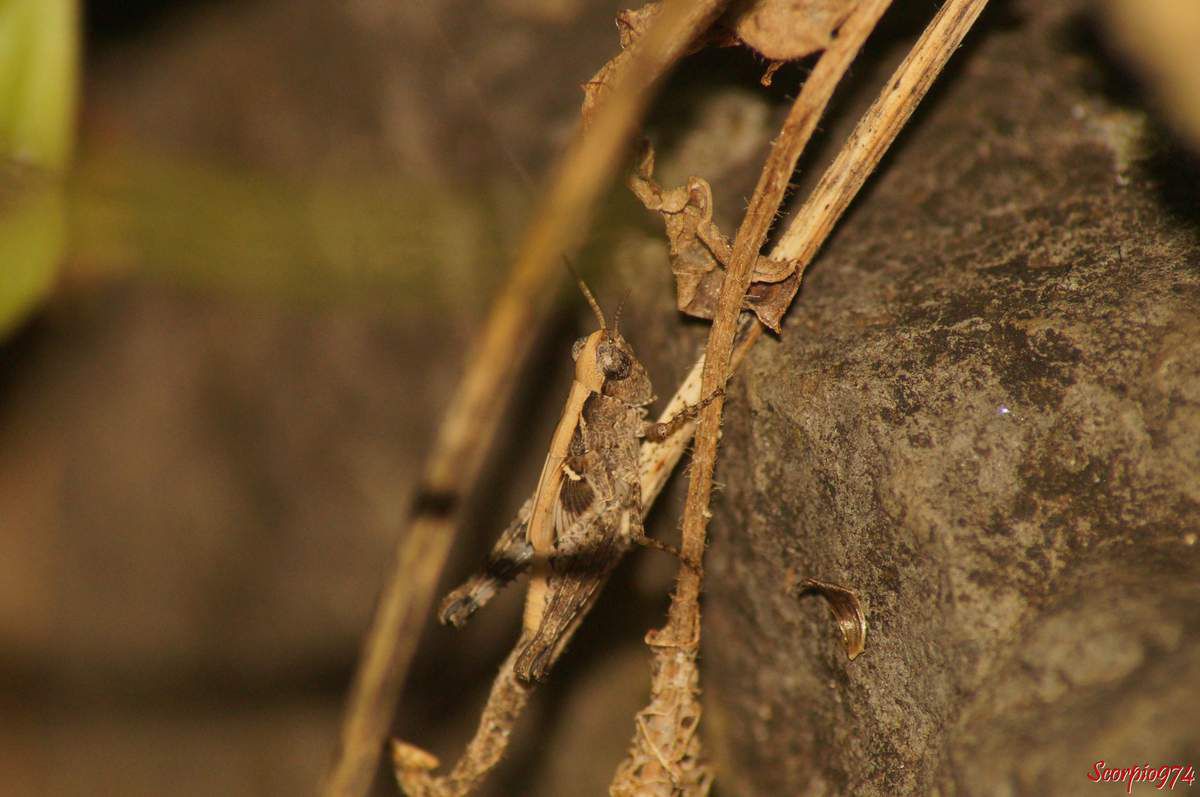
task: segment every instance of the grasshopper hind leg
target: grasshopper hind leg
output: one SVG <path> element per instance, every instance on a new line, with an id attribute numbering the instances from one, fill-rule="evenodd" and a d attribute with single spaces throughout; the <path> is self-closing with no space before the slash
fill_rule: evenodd
<path id="1" fill-rule="evenodd" d="M 534 552 L 527 538 L 527 528 L 533 504 L 532 498 L 523 505 L 517 516 L 503 532 L 491 550 L 481 569 L 444 598 L 438 612 L 438 619 L 442 624 L 461 627 L 501 589 L 529 568 Z"/>

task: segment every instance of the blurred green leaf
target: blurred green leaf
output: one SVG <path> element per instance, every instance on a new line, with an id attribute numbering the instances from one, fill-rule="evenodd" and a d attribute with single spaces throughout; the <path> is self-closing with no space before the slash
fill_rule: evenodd
<path id="1" fill-rule="evenodd" d="M 497 219 L 496 198 L 477 188 L 470 192 L 414 181 L 401 173 L 320 171 L 304 180 L 176 153 L 157 153 L 143 144 L 84 148 L 71 181 L 71 283 L 135 272 L 185 286 L 317 304 L 351 302 L 393 307 L 398 311 L 454 305 L 482 308 L 506 269 L 505 231 Z"/>
<path id="2" fill-rule="evenodd" d="M 41 175 L 13 178 L 10 170 L 4 170 L 7 184 L 0 206 L 0 339 L 6 336 L 51 289 L 64 251 L 66 238 L 65 205 L 62 187 L 58 181 Z"/>
<path id="3" fill-rule="evenodd" d="M 76 100 L 77 40 L 77 0 L 0 0 L 0 146 L 5 156 L 21 163 L 35 165 L 57 172 L 64 171 L 70 157 L 74 135 L 74 112 Z"/>
<path id="4" fill-rule="evenodd" d="M 78 45 L 78 12 L 75 0 L 0 0 L 0 181 L 0 322 L 0 337 L 6 335 L 52 287 L 63 253 L 66 234 L 61 177 L 69 162 L 74 138 Z"/>

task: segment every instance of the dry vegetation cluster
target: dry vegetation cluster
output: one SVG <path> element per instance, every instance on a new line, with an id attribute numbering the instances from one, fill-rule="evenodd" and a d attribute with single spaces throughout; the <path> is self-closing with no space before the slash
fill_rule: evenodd
<path id="1" fill-rule="evenodd" d="M 665 626 L 645 637 L 652 655 L 650 702 L 636 717 L 628 758 L 619 765 L 610 789 L 612 794 L 707 794 L 714 778 L 700 746 L 699 653 L 702 566 L 723 404 L 723 390 L 736 364 L 767 326 L 777 331 L 808 264 L 986 5 L 985 0 L 949 0 L 938 12 L 767 257 L 759 254 L 783 205 L 796 164 L 841 79 L 888 6 L 889 1 L 744 4 L 723 17 L 723 3 L 666 0 L 620 16 L 621 50 L 587 85 L 581 129 L 556 172 L 541 210 L 530 225 L 511 279 L 471 360 L 461 393 L 447 415 L 423 493 L 439 497 L 434 511 L 419 503 L 372 630 L 352 696 L 339 760 L 330 782 L 330 794 L 360 794 L 374 771 L 375 755 L 394 708 L 394 696 L 418 626 L 430 602 L 428 580 L 412 580 L 412 567 L 438 572 L 455 520 L 450 509 L 471 478 L 451 466 L 469 445 L 467 431 L 496 426 L 495 399 L 506 377 L 495 365 L 518 346 L 525 295 L 547 281 L 559 255 L 577 240 L 608 174 L 627 145 L 660 77 L 683 55 L 705 45 L 746 45 L 776 62 L 821 53 L 776 138 L 744 218 L 732 243 L 713 225 L 711 191 L 701 177 L 666 192 L 653 180 L 653 150 L 642 157 L 629 185 L 647 208 L 663 215 L 681 311 L 713 321 L 705 353 L 672 400 L 663 423 L 684 407 L 703 405 L 694 429 L 689 425 L 663 444 L 646 443 L 640 471 L 645 511 L 694 435 L 689 487 L 682 523 L 681 565 Z M 402 789 L 410 795 L 467 795 L 499 760 L 532 686 L 514 674 L 516 652 L 501 667 L 474 738 L 447 776 L 433 775 L 438 760 L 407 742 L 394 744 L 395 773 Z M 852 657 L 860 651 L 867 626 L 851 590 L 813 582 L 830 599 Z"/>

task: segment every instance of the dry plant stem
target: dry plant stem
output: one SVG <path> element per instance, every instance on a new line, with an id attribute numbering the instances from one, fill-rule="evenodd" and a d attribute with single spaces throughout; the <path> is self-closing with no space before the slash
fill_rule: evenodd
<path id="1" fill-rule="evenodd" d="M 866 113 L 842 150 L 771 253 L 771 258 L 798 260 L 797 269 L 805 269 L 836 223 L 881 158 L 946 62 L 986 4 L 986 0 L 949 0 L 888 84 L 906 87 L 903 91 L 887 90 Z M 696 424 L 687 424 L 664 442 L 643 444 L 641 465 L 643 504 L 649 509 L 692 439 Z M 698 403 L 703 395 L 702 376 L 705 360 L 702 354 L 679 386 L 662 415 L 663 420 L 670 417 L 680 408 Z M 735 371 L 764 330 L 761 324 L 755 323 L 746 331 L 731 360 L 731 369 Z M 935 72 L 926 81 L 917 81 L 916 69 L 931 69 Z M 890 124 L 880 124 L 881 119 L 888 119 Z M 854 180 L 844 179 L 849 175 L 856 175 Z"/>
<path id="2" fill-rule="evenodd" d="M 734 242 L 733 252 L 706 347 L 701 393 L 706 395 L 724 387 L 730 371 L 735 333 L 758 254 L 781 205 L 797 161 L 835 89 L 877 21 L 890 4 L 890 0 L 863 0 L 843 25 L 837 37 L 821 57 L 796 100 L 769 155 Z M 714 467 L 724 398 L 720 395 L 700 413 L 684 515 L 681 550 L 687 560 L 699 562 L 704 552 Z M 676 641 L 696 639 L 701 573 L 693 568 L 681 569 L 667 624 Z"/>
<path id="3" fill-rule="evenodd" d="M 808 266 L 836 223 L 874 169 L 987 4 L 987 0 L 946 0 L 905 59 L 890 78 L 881 94 L 864 115 L 774 249 L 772 256 L 797 260 L 801 272 Z"/>
<path id="4" fill-rule="evenodd" d="M 987 0 L 947 0 L 890 80 L 884 91 L 864 115 L 830 167 L 771 252 L 772 259 L 797 261 L 797 269 L 803 272 L 872 171 L 986 5 Z M 643 446 L 642 469 L 644 505 L 648 506 L 660 491 L 691 439 L 695 426 L 690 424 L 662 444 Z M 700 377 L 705 361 L 701 356 L 670 401 L 668 410 L 697 403 L 703 396 Z M 735 370 L 764 330 L 757 322 L 746 334 L 730 365 Z"/>
<path id="5" fill-rule="evenodd" d="M 1110 36 L 1157 94 L 1160 106 L 1181 133 L 1188 137 L 1193 148 L 1200 151 L 1200 54 L 1195 45 L 1200 39 L 1200 3 L 1180 3 L 1176 0 L 1108 0 L 1100 5 Z"/>
<path id="6" fill-rule="evenodd" d="M 648 513 L 692 439 L 695 429 L 695 422 L 683 424 L 671 437 L 659 442 L 649 441 L 643 442 L 640 454 L 640 477 L 642 489 L 642 502 L 644 515 Z M 702 400 L 702 382 L 705 357 L 701 355 L 681 383 L 659 417 L 659 422 L 665 422 L 673 418 L 685 408 L 699 404 Z M 740 341 L 731 359 L 731 369 L 735 370 L 764 331 L 764 327 L 749 316 L 744 316 L 743 327 L 738 337 Z"/>
<path id="7" fill-rule="evenodd" d="M 695 566 L 681 567 L 665 627 L 646 636 L 654 651 L 651 703 L 638 716 L 634 740 L 629 754 L 617 770 L 611 790 L 614 795 L 655 794 L 704 794 L 710 789 L 712 776 L 703 762 L 697 732 L 700 714 L 697 657 L 700 630 L 699 611 L 703 555 L 723 402 L 723 392 L 700 412 L 683 524 L 681 552 L 685 561 Z M 711 395 L 724 387 L 731 370 L 738 323 L 760 251 L 786 193 L 795 166 L 839 82 L 891 0 L 865 0 L 851 13 L 803 86 L 768 157 L 735 240 L 707 344 L 700 389 L 701 395 Z"/>
<path id="8" fill-rule="evenodd" d="M 987 0 L 947 0 L 858 126 L 772 254 L 773 259 L 796 259 L 799 272 L 804 270 L 985 6 Z M 646 638 L 655 649 L 651 705 L 640 713 L 632 751 L 613 779 L 612 794 L 703 793 L 709 784 L 697 759 L 699 746 L 693 744 L 698 720 L 696 657 L 699 639 L 700 570 L 682 566 L 665 629 Z M 801 94 L 769 159 L 735 243 L 735 249 L 716 312 L 703 366 L 699 362 L 680 392 L 691 392 L 695 371 L 702 368 L 703 377 L 696 397 L 722 385 L 734 363 L 731 358 L 734 334 L 754 262 L 780 200 L 799 151 L 824 103 L 813 116 Z M 683 528 L 683 553 L 690 561 L 699 562 L 704 549 L 715 458 L 723 402 L 719 397 L 700 414 Z M 888 2 L 864 3 L 844 26 L 839 39 L 868 35 Z M 805 86 L 806 91 L 818 81 L 833 77 L 830 92 L 842 74 L 827 75 L 823 67 L 839 63 L 828 50 Z M 761 335 L 761 326 L 755 325 L 738 349 L 738 361 Z M 643 461 L 643 473 L 654 478 L 665 469 L 657 463 Z M 861 39 L 844 57 L 842 71 L 861 44 Z M 655 486 L 643 484 L 643 494 L 656 495 Z M 698 771 L 681 772 L 681 760 Z M 655 452 L 664 460 L 671 451 Z M 669 442 L 686 446 L 686 438 Z M 663 751 L 673 745 L 673 755 Z"/>
<path id="9" fill-rule="evenodd" d="M 478 477 L 480 466 L 499 426 L 517 374 L 531 344 L 529 330 L 559 279 L 561 254 L 578 240 L 599 194 L 604 189 L 643 114 L 657 81 L 711 22 L 724 3 L 720 0 L 667 0 L 644 36 L 640 39 L 590 126 L 580 130 L 560 163 L 525 236 L 509 278 L 467 360 L 465 376 L 441 424 L 423 482 L 368 631 L 347 704 L 337 755 L 323 791 L 331 797 L 359 797 L 369 790 L 397 704 L 401 683 L 432 604 L 432 594 L 456 531 L 464 495 Z"/>
<path id="10" fill-rule="evenodd" d="M 475 789 L 487 774 L 502 758 L 517 718 L 525 708 L 533 688 L 519 682 L 514 673 L 514 666 L 520 650 L 515 647 L 502 666 L 481 716 L 479 733 L 472 739 L 463 755 L 447 775 L 439 777 L 433 775 L 431 770 L 417 766 L 405 766 L 404 756 L 415 750 L 400 742 L 395 743 L 394 752 L 397 780 L 404 793 L 410 797 L 448 797 L 468 794 Z"/>

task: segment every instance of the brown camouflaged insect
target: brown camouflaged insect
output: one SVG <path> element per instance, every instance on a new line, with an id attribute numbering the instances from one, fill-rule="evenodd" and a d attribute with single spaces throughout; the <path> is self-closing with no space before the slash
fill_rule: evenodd
<path id="1" fill-rule="evenodd" d="M 601 329 L 576 341 L 571 354 L 576 364 L 574 382 L 553 437 L 534 496 L 527 501 L 493 547 L 480 572 L 445 597 L 438 614 L 441 623 L 460 627 L 498 591 L 527 569 L 532 569 L 515 672 L 527 684 L 542 680 L 589 609 L 612 569 L 635 543 L 672 550 L 644 536 L 638 464 L 641 438 L 665 439 L 700 409 L 692 406 L 664 423 L 647 422 L 647 407 L 654 399 L 650 377 L 614 324 L 611 330 L 587 286 L 578 282 L 599 322 Z"/>

